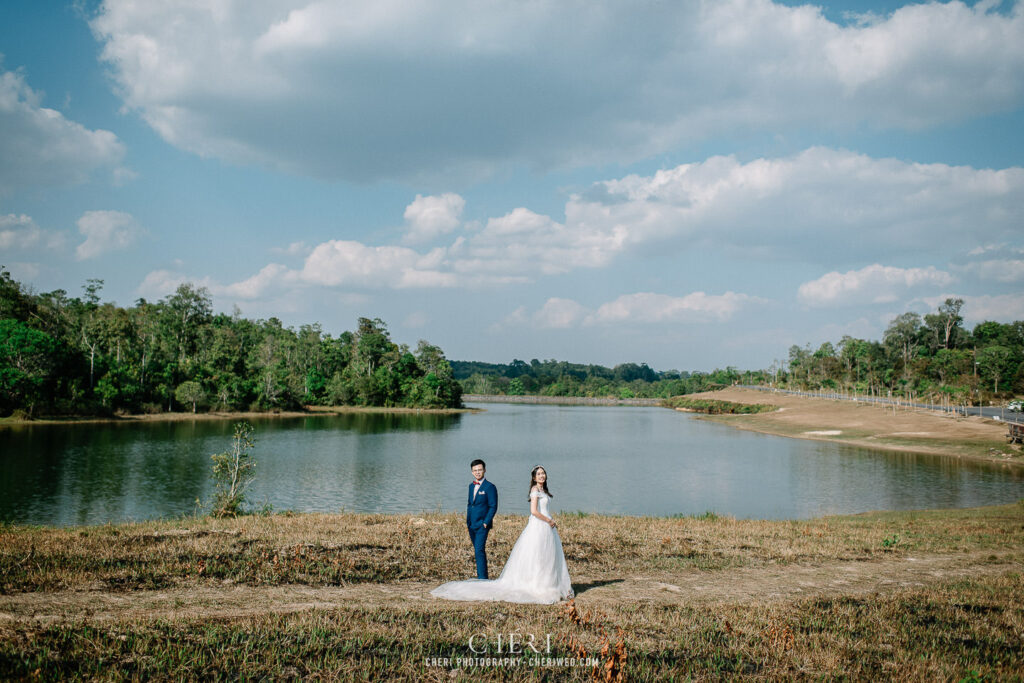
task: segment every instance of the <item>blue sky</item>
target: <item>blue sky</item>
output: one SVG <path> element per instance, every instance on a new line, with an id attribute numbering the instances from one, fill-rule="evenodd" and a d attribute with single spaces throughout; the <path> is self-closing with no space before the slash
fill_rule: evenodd
<path id="1" fill-rule="evenodd" d="M 104 298 L 124 305 L 168 295 L 184 280 L 210 288 L 217 309 L 297 325 L 316 321 L 333 334 L 354 328 L 357 316 L 384 318 L 397 342 L 429 339 L 454 359 L 507 362 L 516 357 L 603 363 L 646 362 L 656 368 L 767 367 L 793 344 L 836 342 L 845 334 L 880 339 L 888 320 L 905 311 L 931 312 L 946 296 L 962 296 L 967 322 L 1024 320 L 1024 8 L 1017 2 L 903 4 L 896 2 L 774 3 L 763 0 L 664 3 L 574 2 L 195 0 L 78 2 L 14 1 L 0 4 L 0 263 L 38 292 L 62 288 L 76 295 L 87 278 L 105 279 Z"/>

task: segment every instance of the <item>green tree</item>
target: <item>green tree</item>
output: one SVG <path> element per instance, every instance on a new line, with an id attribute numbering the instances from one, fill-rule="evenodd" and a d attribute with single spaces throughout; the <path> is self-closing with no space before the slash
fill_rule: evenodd
<path id="1" fill-rule="evenodd" d="M 0 318 L 12 319 L 24 322 L 28 321 L 35 312 L 36 307 L 30 296 L 23 291 L 21 285 L 11 277 L 9 272 L 0 265 Z"/>
<path id="2" fill-rule="evenodd" d="M 192 405 L 192 412 L 196 414 L 197 404 L 205 400 L 206 394 L 201 384 L 195 381 L 185 381 L 179 385 L 175 391 L 175 398 L 179 403 Z"/>
<path id="3" fill-rule="evenodd" d="M 0 408 L 7 412 L 16 408 L 27 408 L 30 415 L 34 412 L 36 406 L 46 398 L 46 387 L 50 380 L 57 344 L 48 334 L 31 328 L 24 323 L 13 319 L 0 319 Z"/>
<path id="4" fill-rule="evenodd" d="M 196 288 L 189 283 L 182 283 L 177 289 L 174 294 L 161 301 L 161 325 L 165 335 L 174 345 L 178 363 L 187 363 L 194 355 L 201 327 L 209 322 L 212 317 L 212 302 L 208 290 L 204 287 Z"/>
<path id="5" fill-rule="evenodd" d="M 997 393 L 1000 381 L 1009 372 L 1012 353 L 1009 348 L 999 345 L 994 345 L 979 350 L 976 355 L 983 377 L 990 379 L 993 383 L 993 391 Z"/>
<path id="6" fill-rule="evenodd" d="M 917 313 L 908 312 L 901 315 L 891 321 L 885 332 L 884 343 L 891 352 L 902 361 L 903 377 L 909 380 L 912 361 L 916 355 L 919 346 L 920 332 L 922 327 L 921 318 Z"/>

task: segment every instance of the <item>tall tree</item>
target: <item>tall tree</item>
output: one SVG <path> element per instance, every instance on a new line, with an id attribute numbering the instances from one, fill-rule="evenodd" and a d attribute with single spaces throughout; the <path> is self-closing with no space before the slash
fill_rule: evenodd
<path id="1" fill-rule="evenodd" d="M 916 355 L 919 346 L 920 332 L 922 325 L 921 317 L 917 313 L 907 312 L 893 319 L 885 331 L 884 342 L 886 346 L 897 354 L 901 360 L 904 378 L 909 380 L 911 368 L 911 361 Z"/>

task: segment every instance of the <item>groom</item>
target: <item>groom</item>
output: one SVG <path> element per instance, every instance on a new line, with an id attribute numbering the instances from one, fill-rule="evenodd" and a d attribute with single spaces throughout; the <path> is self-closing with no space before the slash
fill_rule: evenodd
<path id="1" fill-rule="evenodd" d="M 469 535 L 474 548 L 475 554 L 478 579 L 488 579 L 485 545 L 497 508 L 497 489 L 492 483 L 484 479 L 486 465 L 483 460 L 477 459 L 470 464 L 473 480 L 469 486 L 466 519 Z"/>

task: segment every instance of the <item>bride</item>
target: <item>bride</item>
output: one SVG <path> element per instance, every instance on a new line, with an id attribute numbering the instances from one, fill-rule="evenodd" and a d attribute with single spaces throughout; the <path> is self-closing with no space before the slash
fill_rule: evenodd
<path id="1" fill-rule="evenodd" d="M 503 601 L 521 603 L 552 603 L 574 596 L 556 524 L 548 513 L 548 503 L 551 497 L 547 487 L 547 475 L 544 467 L 538 466 L 531 471 L 530 501 L 531 513 L 528 523 L 516 542 L 498 579 L 494 580 L 479 579 L 448 582 L 431 591 L 432 596 L 454 600 Z"/>

